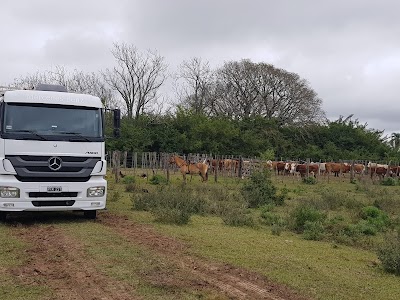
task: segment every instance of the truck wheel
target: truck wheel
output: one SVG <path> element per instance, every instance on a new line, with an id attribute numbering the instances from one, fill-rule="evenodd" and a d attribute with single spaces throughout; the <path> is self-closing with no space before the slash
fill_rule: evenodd
<path id="1" fill-rule="evenodd" d="M 86 210 L 88 211 L 84 211 L 84 217 L 87 219 L 96 219 L 97 211 L 98 210 Z"/>
<path id="2" fill-rule="evenodd" d="M 7 217 L 7 212 L 4 211 L 0 211 L 0 222 L 5 222 Z"/>

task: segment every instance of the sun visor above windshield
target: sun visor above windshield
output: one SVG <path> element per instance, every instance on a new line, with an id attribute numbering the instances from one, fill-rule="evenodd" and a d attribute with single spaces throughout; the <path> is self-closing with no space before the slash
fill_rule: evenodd
<path id="1" fill-rule="evenodd" d="M 49 91 L 27 90 L 16 90 L 14 91 L 7 91 L 4 96 L 4 102 L 21 103 L 32 103 L 51 104 L 55 104 L 77 106 L 103 108 L 101 100 L 97 97 L 89 95 L 83 94 L 69 93 Z"/>

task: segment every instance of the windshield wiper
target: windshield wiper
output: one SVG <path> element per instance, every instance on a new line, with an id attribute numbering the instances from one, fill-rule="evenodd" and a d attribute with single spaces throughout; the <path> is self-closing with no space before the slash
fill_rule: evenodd
<path id="1" fill-rule="evenodd" d="M 86 141 L 92 142 L 91 141 L 91 140 L 84 136 L 80 133 L 76 132 L 59 132 L 57 133 L 64 134 L 69 134 L 74 135 Z"/>
<path id="2" fill-rule="evenodd" d="M 8 132 L 12 133 L 14 132 L 29 133 L 41 139 L 42 140 L 48 140 L 43 136 L 34 131 L 30 130 L 9 130 Z"/>

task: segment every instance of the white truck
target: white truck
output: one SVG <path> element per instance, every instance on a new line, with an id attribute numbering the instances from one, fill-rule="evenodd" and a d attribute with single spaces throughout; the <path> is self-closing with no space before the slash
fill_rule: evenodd
<path id="1" fill-rule="evenodd" d="M 104 125 L 103 121 L 104 111 L 100 98 L 84 94 L 70 93 L 62 86 L 50 85 L 40 85 L 34 90 L 4 90 L 0 92 L 0 221 L 5 221 L 8 213 L 20 211 L 83 211 L 85 218 L 95 219 L 97 210 L 104 209 L 106 204 L 107 183 L 105 179 L 107 165 L 105 157 Z"/>

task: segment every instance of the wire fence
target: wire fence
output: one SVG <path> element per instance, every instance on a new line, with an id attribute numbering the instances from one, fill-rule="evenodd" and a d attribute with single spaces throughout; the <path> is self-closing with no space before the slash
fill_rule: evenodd
<path id="1" fill-rule="evenodd" d="M 354 160 L 340 160 L 336 162 L 332 162 L 327 160 L 321 160 L 315 161 L 311 159 L 290 159 L 284 160 L 278 159 L 267 161 L 257 157 L 245 157 L 229 155 L 215 155 L 209 154 L 190 153 L 190 154 L 178 155 L 188 163 L 206 163 L 209 167 L 209 174 L 214 176 L 216 182 L 219 176 L 225 177 L 247 178 L 254 172 L 266 167 L 270 169 L 275 176 L 303 175 L 307 177 L 312 176 L 330 180 L 330 177 L 349 177 L 351 181 L 357 176 L 361 176 L 370 175 L 373 180 L 376 176 L 380 179 L 386 176 L 400 176 L 400 162 L 384 161 Z M 162 173 L 169 176 L 169 171 L 178 172 L 179 166 L 170 162 L 171 155 L 176 155 L 176 153 L 171 153 L 114 151 L 107 153 L 106 157 L 108 166 L 114 173 L 117 168 L 122 168 L 136 175 L 148 176 Z M 290 166 L 294 164 L 300 164 L 305 166 L 304 172 L 291 172 Z M 318 170 L 313 169 L 312 165 L 318 165 Z M 361 170 L 358 166 L 362 166 Z"/>

